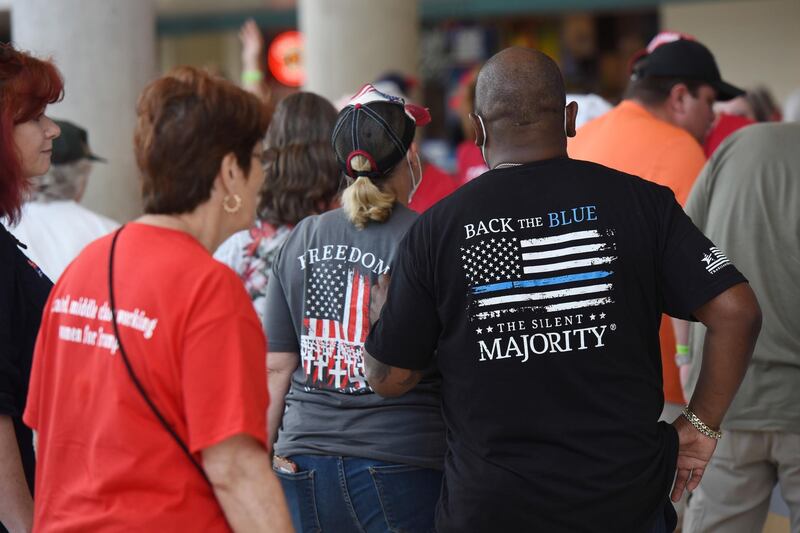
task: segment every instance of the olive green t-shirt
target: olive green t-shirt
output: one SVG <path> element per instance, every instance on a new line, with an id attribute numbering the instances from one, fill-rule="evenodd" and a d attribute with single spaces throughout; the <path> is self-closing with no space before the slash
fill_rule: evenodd
<path id="1" fill-rule="evenodd" d="M 686 206 L 686 211 L 693 221 L 728 257 L 748 279 L 759 300 L 763 315 L 763 324 L 747 374 L 721 426 L 728 429 L 800 432 L 800 149 L 800 124 L 765 124 L 749 126 L 735 133 L 720 146 L 697 179 Z M 691 353 L 693 358 L 689 390 L 693 389 L 699 373 L 705 329 L 701 323 L 693 323 L 691 331 Z"/>

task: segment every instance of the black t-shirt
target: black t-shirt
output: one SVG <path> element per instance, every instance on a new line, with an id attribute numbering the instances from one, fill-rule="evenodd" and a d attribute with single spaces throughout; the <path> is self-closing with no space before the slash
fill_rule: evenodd
<path id="1" fill-rule="evenodd" d="M 421 216 L 401 243 L 386 305 L 364 348 L 378 360 L 397 367 L 422 369 L 435 359 L 443 377 L 442 394 L 449 449 L 445 462 L 445 483 L 436 519 L 439 533 L 471 531 L 616 531 L 634 532 L 648 529 L 665 501 L 674 476 L 678 438 L 672 426 L 657 422 L 664 403 L 658 333 L 662 311 L 685 320 L 706 301 L 745 279 L 685 215 L 669 189 L 596 164 L 561 158 L 488 172 L 451 195 Z"/>
<path id="2" fill-rule="evenodd" d="M 21 422 L 28 390 L 33 351 L 43 311 L 52 283 L 42 272 L 19 248 L 20 243 L 0 224 L 0 415 L 10 416 L 13 421 L 20 453 L 29 488 L 33 491 L 35 460 L 32 441 L 32 431 Z"/>

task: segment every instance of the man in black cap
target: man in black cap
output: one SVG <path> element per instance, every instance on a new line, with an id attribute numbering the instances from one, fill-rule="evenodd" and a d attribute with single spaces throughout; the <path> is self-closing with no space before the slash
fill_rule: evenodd
<path id="1" fill-rule="evenodd" d="M 86 244 L 118 227 L 117 223 L 84 207 L 79 203 L 85 191 L 93 163 L 107 161 L 92 152 L 88 144 L 88 136 L 86 130 L 71 122 L 56 120 L 62 134 L 53 141 L 52 164 L 47 174 L 33 179 L 30 198 L 23 206 L 20 223 L 10 231 L 28 246 L 27 254 L 54 283 L 69 263 L 76 257 Z"/>
<path id="2" fill-rule="evenodd" d="M 685 35 L 671 34 L 675 40 L 664 42 L 660 40 L 650 52 L 638 57 L 633 66 L 631 77 L 623 102 L 613 110 L 583 126 L 568 146 L 571 157 L 600 163 L 670 187 L 683 206 L 693 182 L 705 162 L 701 146 L 714 120 L 713 105 L 716 100 L 725 101 L 744 94 L 741 90 L 722 80 L 714 57 L 704 45 Z"/>
<path id="3" fill-rule="evenodd" d="M 696 487 L 720 436 L 718 426 L 745 372 L 760 324 L 760 310 L 747 281 L 690 222 L 667 188 L 615 170 L 567 157 L 567 136 L 573 136 L 577 105 L 566 105 L 563 79 L 555 63 L 541 52 L 512 47 L 492 57 L 479 72 L 473 123 L 489 170 L 428 210 L 413 224 L 400 244 L 385 305 L 364 346 L 368 383 L 379 395 L 396 396 L 412 389 L 432 362 L 441 371 L 443 412 L 447 428 L 448 452 L 436 526 L 438 533 L 517 531 L 555 533 L 593 532 L 660 533 L 674 529 L 676 517 L 668 498 L 674 477 L 673 500 Z M 657 422 L 663 402 L 657 331 L 663 310 L 688 320 L 695 316 L 708 327 L 701 376 L 688 408 L 672 425 Z M 386 281 L 372 291 L 375 316 Z M 719 260 L 711 270 L 703 260 L 708 254 Z"/>

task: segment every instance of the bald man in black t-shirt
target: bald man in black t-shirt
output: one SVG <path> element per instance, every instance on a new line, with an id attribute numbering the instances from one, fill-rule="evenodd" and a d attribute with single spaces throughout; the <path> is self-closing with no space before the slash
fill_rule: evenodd
<path id="1" fill-rule="evenodd" d="M 365 344 L 368 382 L 377 393 L 388 397 L 403 394 L 417 383 L 424 368 L 435 362 L 443 376 L 442 399 L 449 444 L 442 495 L 437 515 L 437 531 L 529 531 L 556 532 L 595 531 L 656 532 L 674 529 L 675 517 L 668 497 L 677 471 L 672 500 L 697 486 L 716 445 L 719 424 L 744 374 L 761 321 L 757 301 L 742 275 L 725 258 L 712 273 L 702 259 L 708 254 L 723 254 L 692 225 L 667 188 L 597 165 L 567 158 L 565 137 L 573 135 L 577 104 L 566 104 L 563 81 L 555 63 L 541 52 L 513 47 L 493 56 L 479 74 L 473 122 L 489 171 L 430 209 L 412 226 L 401 245 L 385 305 Z M 686 319 L 700 319 L 709 329 L 702 377 L 686 412 L 671 425 L 657 422 L 663 405 L 658 330 L 662 311 Z M 382 306 L 387 280 L 373 292 L 375 313 Z"/>

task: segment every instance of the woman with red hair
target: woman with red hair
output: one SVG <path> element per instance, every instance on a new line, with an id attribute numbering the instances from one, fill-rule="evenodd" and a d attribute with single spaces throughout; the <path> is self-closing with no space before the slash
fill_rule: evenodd
<path id="1" fill-rule="evenodd" d="M 0 223 L 0 523 L 11 531 L 29 531 L 32 525 L 33 505 L 34 457 L 32 433 L 21 421 L 25 406 L 33 350 L 43 308 L 52 284 L 33 262 L 20 250 L 26 246 L 18 241 Z M 60 133 L 58 126 L 44 114 L 46 105 L 58 101 L 63 93 L 63 80 L 54 65 L 16 50 L 11 45 L 0 45 L 0 217 L 12 224 L 18 219 L 23 198 L 31 178 L 44 174 L 49 168 L 53 141 Z"/>

